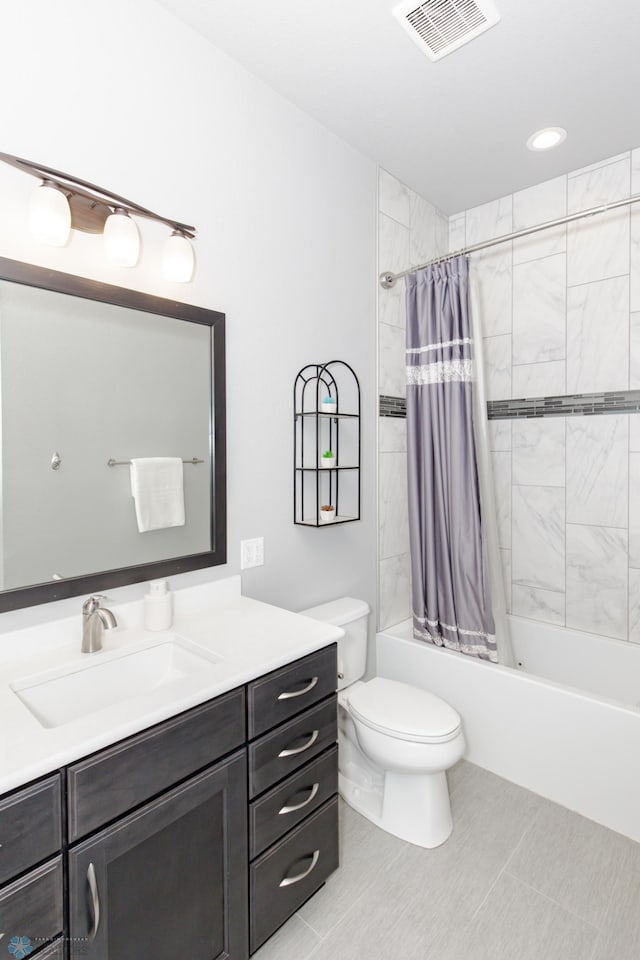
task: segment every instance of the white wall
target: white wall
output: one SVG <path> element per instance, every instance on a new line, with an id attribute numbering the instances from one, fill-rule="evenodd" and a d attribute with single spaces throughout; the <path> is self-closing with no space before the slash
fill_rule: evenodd
<path id="1" fill-rule="evenodd" d="M 189 286 L 167 284 L 158 274 L 158 258 L 165 231 L 143 222 L 144 254 L 136 271 L 107 266 L 97 237 L 76 234 L 65 249 L 37 247 L 27 233 L 25 211 L 35 180 L 0 164 L 0 254 L 224 311 L 227 315 L 229 564 L 210 573 L 189 575 L 188 582 L 238 572 L 240 538 L 265 536 L 266 566 L 243 575 L 243 591 L 249 595 L 296 609 L 345 593 L 362 597 L 375 606 L 376 560 L 375 445 L 375 287 L 376 167 L 199 37 L 151 0 L 110 0 L 106 2 L 25 0 L 4 9 L 0 37 L 0 81 L 3 90 L 2 149 L 100 184 L 148 208 L 198 226 L 196 280 Z M 305 363 L 337 358 L 349 361 L 361 379 L 363 401 L 362 522 L 329 529 L 303 529 L 292 524 L 292 387 L 295 374 Z M 4 625 L 52 616 L 79 605 L 68 600 L 49 609 L 2 616 Z"/>

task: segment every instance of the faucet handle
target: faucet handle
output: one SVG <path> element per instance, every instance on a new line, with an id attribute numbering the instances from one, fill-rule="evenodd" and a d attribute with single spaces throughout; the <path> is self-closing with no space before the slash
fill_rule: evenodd
<path id="1" fill-rule="evenodd" d="M 100 602 L 109 600 L 107 596 L 100 594 L 94 594 L 85 600 L 82 606 L 82 613 L 89 615 L 95 611 L 100 606 Z"/>

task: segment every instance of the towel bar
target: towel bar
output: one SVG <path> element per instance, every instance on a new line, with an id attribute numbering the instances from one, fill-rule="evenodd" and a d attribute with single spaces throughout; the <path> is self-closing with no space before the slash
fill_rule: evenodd
<path id="1" fill-rule="evenodd" d="M 107 461 L 107 465 L 110 467 L 121 465 L 131 465 L 131 461 L 118 461 L 113 458 L 111 458 Z M 194 457 L 192 459 L 186 460 L 181 461 L 186 464 L 192 464 L 194 465 L 205 462 L 204 460 Z"/>

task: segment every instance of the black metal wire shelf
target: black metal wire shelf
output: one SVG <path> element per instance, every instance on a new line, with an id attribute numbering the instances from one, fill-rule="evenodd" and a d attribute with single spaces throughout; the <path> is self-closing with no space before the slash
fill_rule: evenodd
<path id="1" fill-rule="evenodd" d="M 315 417 L 331 419 L 359 419 L 360 414 L 346 413 L 331 413 L 320 411 L 307 411 L 303 412 L 296 412 L 295 417 Z"/>
<path id="2" fill-rule="evenodd" d="M 313 527 L 333 526 L 359 520 L 361 508 L 361 423 L 360 419 L 361 401 L 358 378 L 352 368 L 345 361 L 335 360 L 324 364 L 309 364 L 299 371 L 294 382 L 294 524 Z M 321 464 L 323 451 L 331 450 L 336 459 L 348 461 L 343 465 L 327 467 Z M 332 506 L 336 513 L 329 522 L 320 522 L 322 506 Z M 320 409 L 325 396 L 334 400 L 338 412 L 330 412 Z M 340 407 L 354 412 L 343 412 Z"/>
<path id="3" fill-rule="evenodd" d="M 358 470 L 360 466 L 354 465 L 347 466 L 323 467 L 295 467 L 296 471 L 313 472 L 317 471 L 320 473 L 328 472 L 332 470 Z"/>
<path id="4" fill-rule="evenodd" d="M 333 521 L 325 523 L 317 523 L 315 519 L 308 519 L 296 521 L 296 524 L 313 527 L 330 527 L 338 524 L 354 522 L 360 519 L 359 517 L 341 516 L 336 516 Z"/>

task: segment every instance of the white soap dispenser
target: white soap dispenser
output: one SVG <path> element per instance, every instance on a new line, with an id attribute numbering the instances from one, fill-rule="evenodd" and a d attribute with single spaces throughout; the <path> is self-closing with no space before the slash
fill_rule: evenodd
<path id="1" fill-rule="evenodd" d="M 168 587 L 167 580 L 154 580 L 149 583 L 149 591 L 144 597 L 144 629 L 151 631 L 160 631 L 169 629 L 172 625 L 173 613 L 173 596 Z"/>

